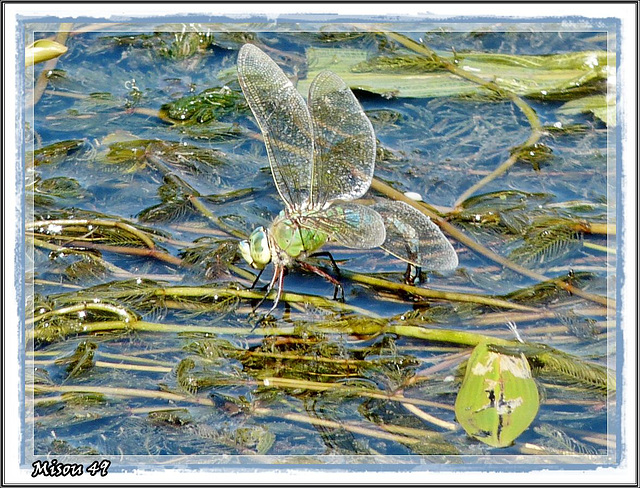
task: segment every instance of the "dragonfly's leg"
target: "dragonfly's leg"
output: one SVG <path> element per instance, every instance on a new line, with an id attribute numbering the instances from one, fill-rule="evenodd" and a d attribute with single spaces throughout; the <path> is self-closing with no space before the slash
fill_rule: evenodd
<path id="1" fill-rule="evenodd" d="M 311 254 L 309 257 L 328 257 L 332 265 L 334 272 L 338 278 L 341 278 L 341 273 L 339 268 L 335 260 L 330 252 L 326 251 L 322 251 Z M 334 285 L 334 291 L 333 300 L 341 300 L 343 303 L 345 299 L 344 294 L 344 288 L 338 280 L 333 280 L 329 279 Z"/>
<path id="2" fill-rule="evenodd" d="M 277 293 L 272 306 L 269 310 L 266 315 L 270 315 L 277 306 L 279 302 L 282 295 L 283 287 L 285 266 L 278 266 L 274 275 L 278 275 L 277 284 L 278 282 L 277 289 Z"/>
<path id="3" fill-rule="evenodd" d="M 345 301 L 344 290 L 343 286 L 338 282 L 334 287 L 334 292 L 333 299 L 336 300 L 343 302 Z"/>
<path id="4" fill-rule="evenodd" d="M 261 300 L 258 303 L 253 309 L 254 312 L 259 308 L 266 299 L 269 294 L 273 288 L 278 278 L 279 267 L 277 265 L 274 270 L 274 273 L 272 278 L 269 284 L 266 289 L 265 293 Z"/>
<path id="5" fill-rule="evenodd" d="M 341 276 L 340 270 L 331 253 L 327 251 L 321 251 L 312 254 L 308 257 L 328 257 L 330 260 L 332 267 L 339 279 Z"/>
<path id="6" fill-rule="evenodd" d="M 336 279 L 320 268 L 310 264 L 303 261 L 299 261 L 300 266 L 304 269 L 308 271 L 312 272 L 321 276 L 334 285 L 334 299 L 338 299 L 344 302 L 344 290 L 340 282 Z M 340 295 L 340 298 L 337 296 Z"/>
<path id="7" fill-rule="evenodd" d="M 415 266 L 411 264 L 407 264 L 407 268 L 404 275 L 405 281 L 408 284 L 412 285 L 418 283 L 423 283 L 422 272 L 421 267 Z M 415 275 L 413 272 L 415 269 Z"/>
<path id="8" fill-rule="evenodd" d="M 260 270 L 252 284 L 250 288 L 251 290 L 255 288 L 258 283 L 261 276 L 265 268 L 264 268 Z"/>

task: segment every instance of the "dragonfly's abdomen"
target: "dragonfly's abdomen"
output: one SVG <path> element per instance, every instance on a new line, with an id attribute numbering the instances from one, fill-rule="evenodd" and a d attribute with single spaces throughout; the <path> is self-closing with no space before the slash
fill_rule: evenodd
<path id="1" fill-rule="evenodd" d="M 312 253 L 324 245 L 328 238 L 326 234 L 320 231 L 307 229 L 301 227 L 289 219 L 277 220 L 272 224 L 271 233 L 279 248 L 286 252 L 290 257 L 296 258 L 303 253 Z"/>

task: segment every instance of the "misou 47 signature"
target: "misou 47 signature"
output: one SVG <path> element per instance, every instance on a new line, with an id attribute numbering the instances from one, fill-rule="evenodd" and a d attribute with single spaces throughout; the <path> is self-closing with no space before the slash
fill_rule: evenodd
<path id="1" fill-rule="evenodd" d="M 412 265 L 431 270 L 452 270 L 458 266 L 457 254 L 437 225 L 419 211 L 403 202 L 384 200 L 369 206 L 354 202 L 368 191 L 374 174 L 376 147 L 376 137 L 371 123 L 354 94 L 341 78 L 330 71 L 322 71 L 311 83 L 307 103 L 277 64 L 259 48 L 248 43 L 240 49 L 237 62 L 238 77 L 242 90 L 262 132 L 274 181 L 285 207 L 267 228 L 258 226 L 247 240 L 240 241 L 239 247 L 243 258 L 254 268 L 262 270 L 271 262 L 275 269 L 267 290 L 267 296 L 275 286 L 277 291 L 270 313 L 276 308 L 282 293 L 285 269 L 295 261 L 300 262 L 330 241 L 349 248 L 368 249 L 379 247 Z"/>

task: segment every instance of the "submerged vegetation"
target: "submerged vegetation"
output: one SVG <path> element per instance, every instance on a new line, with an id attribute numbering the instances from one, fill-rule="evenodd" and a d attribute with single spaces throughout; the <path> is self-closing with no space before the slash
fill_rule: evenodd
<path id="1" fill-rule="evenodd" d="M 193 25 L 157 27 L 154 33 L 129 25 L 124 35 L 102 27 L 65 26 L 69 36 L 54 35 L 64 54 L 26 72 L 38 80 L 27 97 L 35 112 L 25 129 L 26 205 L 26 417 L 35 430 L 26 450 L 34 455 L 181 455 L 267 455 L 282 463 L 331 462 L 325 455 L 354 456 L 449 456 L 447 462 L 464 462 L 456 455 L 519 454 L 524 464 L 537 455 L 570 455 L 568 462 L 606 462 L 617 444 L 607 425 L 615 425 L 615 196 L 615 144 L 607 144 L 615 124 L 615 101 L 606 90 L 615 66 L 615 56 L 592 33 L 428 31 L 422 36 L 378 31 L 372 26 L 359 26 L 356 33 L 332 28 L 314 32 L 230 32 L 221 25 Z M 440 274 L 425 267 L 404 275 L 404 263 L 378 250 L 355 251 L 330 246 L 346 299 L 332 300 L 333 285 L 297 266 L 289 269 L 279 307 L 268 318 L 252 312 L 264 294 L 253 270 L 242 261 L 237 244 L 258 226 L 267 226 L 282 208 L 269 170 L 264 144 L 234 75 L 237 52 L 246 41 L 258 45 L 306 92 L 317 73 L 329 67 L 355 91 L 376 132 L 376 175 L 363 204 L 382 197 L 406 203 L 432 220 L 450 239 L 461 263 L 456 271 Z M 503 417 L 524 404 L 530 407 L 515 429 L 501 429 Z M 310 257 L 307 262 L 332 276 L 337 272 L 328 258 Z M 425 202 L 406 196 L 417 192 Z"/>

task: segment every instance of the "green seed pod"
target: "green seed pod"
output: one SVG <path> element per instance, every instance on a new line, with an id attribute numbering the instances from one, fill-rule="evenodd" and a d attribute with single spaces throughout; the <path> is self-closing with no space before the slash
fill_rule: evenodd
<path id="1" fill-rule="evenodd" d="M 44 39 L 36 41 L 25 49 L 25 68 L 35 64 L 55 58 L 67 52 L 68 48 L 60 43 L 53 41 Z"/>

